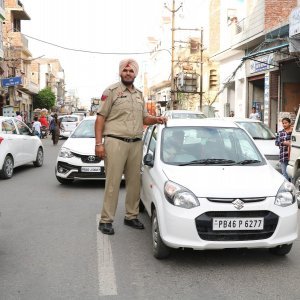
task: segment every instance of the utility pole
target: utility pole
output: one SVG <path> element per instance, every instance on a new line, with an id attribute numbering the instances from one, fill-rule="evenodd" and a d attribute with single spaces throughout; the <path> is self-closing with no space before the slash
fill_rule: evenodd
<path id="1" fill-rule="evenodd" d="M 202 111 L 203 95 L 203 53 L 204 49 L 203 44 L 203 29 L 201 26 L 200 35 L 200 111 Z"/>
<path id="2" fill-rule="evenodd" d="M 175 8 L 175 0 L 173 0 L 172 3 L 172 9 L 169 9 L 166 4 L 165 2 L 164 7 L 172 13 L 172 25 L 171 30 L 172 34 L 171 39 L 171 92 L 170 90 L 171 96 L 170 109 L 173 109 L 174 107 L 175 95 L 175 83 L 174 78 L 175 80 L 174 71 L 175 51 L 175 14 L 182 6 L 182 2 L 180 5 L 176 10 Z"/>

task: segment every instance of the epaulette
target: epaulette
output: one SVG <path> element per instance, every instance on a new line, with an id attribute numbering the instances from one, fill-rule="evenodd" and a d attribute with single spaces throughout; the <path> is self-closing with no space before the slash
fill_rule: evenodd
<path id="1" fill-rule="evenodd" d="M 118 82 L 116 83 L 115 83 L 111 85 L 106 89 L 110 90 L 113 90 L 119 87 L 120 85 L 120 83 Z"/>

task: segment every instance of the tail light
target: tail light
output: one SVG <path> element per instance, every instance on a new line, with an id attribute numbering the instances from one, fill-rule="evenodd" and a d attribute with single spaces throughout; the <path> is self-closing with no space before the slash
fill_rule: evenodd
<path id="1" fill-rule="evenodd" d="M 4 139 L 3 137 L 0 137 L 0 145 Z"/>

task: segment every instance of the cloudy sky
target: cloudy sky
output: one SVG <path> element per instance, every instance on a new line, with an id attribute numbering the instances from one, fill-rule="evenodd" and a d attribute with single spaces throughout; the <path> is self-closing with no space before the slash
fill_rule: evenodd
<path id="1" fill-rule="evenodd" d="M 59 0 L 21 0 L 26 11 L 31 17 L 31 21 L 22 21 L 22 31 L 27 37 L 29 41 L 29 48 L 33 57 L 44 56 L 50 58 L 58 58 L 65 71 L 67 90 L 76 90 L 82 103 L 89 103 L 91 97 L 100 97 L 103 90 L 110 84 L 118 81 L 118 62 L 125 57 L 134 57 L 141 63 L 148 55 L 132 54 L 150 51 L 146 42 L 148 36 L 154 36 L 159 30 L 161 16 L 171 16 L 170 12 L 164 7 L 164 1 L 170 9 L 172 0 L 90 0 L 81 1 Z M 183 8 L 176 13 L 177 23 L 195 23 L 188 25 L 200 27 L 203 20 L 202 14 L 207 0 L 184 0 L 186 1 L 176 1 L 176 8 L 183 2 Z M 63 49 L 59 47 L 71 48 L 75 51 Z M 88 52 L 101 52 L 102 54 Z M 48 43 L 60 46 L 53 46 Z"/>

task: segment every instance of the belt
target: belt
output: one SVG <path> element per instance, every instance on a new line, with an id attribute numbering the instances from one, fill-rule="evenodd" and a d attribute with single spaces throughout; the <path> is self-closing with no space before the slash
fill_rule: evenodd
<path id="1" fill-rule="evenodd" d="M 121 140 L 128 143 L 140 141 L 143 139 L 139 138 L 128 138 L 122 137 L 111 135 L 106 135 L 106 137 L 109 137 Z"/>

